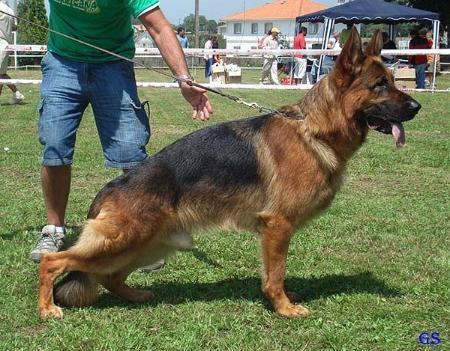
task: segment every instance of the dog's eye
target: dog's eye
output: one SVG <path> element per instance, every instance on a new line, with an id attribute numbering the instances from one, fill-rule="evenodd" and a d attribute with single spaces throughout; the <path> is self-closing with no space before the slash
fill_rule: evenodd
<path id="1" fill-rule="evenodd" d="M 379 91 L 384 89 L 388 87 L 389 83 L 388 79 L 385 77 L 384 77 L 380 79 L 373 87 L 374 90 Z"/>

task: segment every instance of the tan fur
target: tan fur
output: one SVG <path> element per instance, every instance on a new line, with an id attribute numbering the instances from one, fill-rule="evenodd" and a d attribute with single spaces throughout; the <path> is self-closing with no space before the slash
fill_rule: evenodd
<path id="1" fill-rule="evenodd" d="M 392 87 L 388 94 L 378 95 L 369 87 L 384 75 L 389 75 L 377 58 L 362 54 L 359 39 L 354 31 L 337 62 L 334 71 L 320 82 L 299 103 L 281 108 L 279 115 L 270 116 L 258 132 L 238 127 L 233 132 L 251 145 L 255 152 L 259 181 L 234 190 L 224 191 L 212 182 L 199 181 L 188 187 L 173 206 L 170 197 L 146 191 L 145 186 L 134 189 L 126 195 L 119 190 L 112 190 L 105 199 L 94 204 L 91 213 L 93 218 L 88 220 L 76 245 L 64 252 L 44 255 L 40 266 L 40 284 L 39 307 L 41 317 L 62 317 L 62 311 L 53 302 L 52 286 L 57 277 L 67 271 L 74 272 L 57 287 L 55 297 L 66 305 L 81 306 L 92 303 L 96 296 L 99 283 L 114 294 L 130 301 L 143 301 L 152 297 L 150 292 L 133 289 L 125 284 L 126 277 L 137 268 L 173 254 L 178 250 L 193 247 L 191 232 L 216 227 L 257 232 L 261 238 L 263 267 L 262 272 L 262 291 L 278 313 L 288 317 L 306 316 L 309 312 L 305 307 L 292 304 L 296 294 L 284 292 L 284 279 L 287 251 L 294 231 L 329 206 L 341 184 L 346 163 L 365 140 L 368 129 L 358 118 L 358 112 L 368 104 L 380 103 L 387 100 L 401 100 L 401 93 Z M 379 53 L 379 34 L 370 47 L 368 53 Z"/>

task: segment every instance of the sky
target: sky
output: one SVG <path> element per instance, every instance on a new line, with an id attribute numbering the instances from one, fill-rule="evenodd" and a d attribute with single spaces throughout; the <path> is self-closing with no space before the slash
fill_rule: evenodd
<path id="1" fill-rule="evenodd" d="M 245 8 L 249 9 L 250 8 L 259 6 L 272 1 L 270 0 L 230 0 L 224 1 L 204 0 L 200 0 L 200 14 L 205 16 L 209 19 L 217 20 L 222 17 L 238 12 L 242 12 Z M 194 12 L 195 0 L 160 0 L 160 6 L 171 23 L 176 25 L 181 23 L 185 17 Z M 337 0 L 312 0 L 329 6 L 333 6 L 337 5 Z"/>
<path id="2" fill-rule="evenodd" d="M 200 14 L 205 16 L 209 19 L 217 20 L 228 15 L 238 12 L 242 12 L 247 9 L 259 6 L 272 1 L 273 0 L 227 0 L 225 5 L 218 6 L 217 1 L 211 0 L 200 0 Z M 181 23 L 185 17 L 194 12 L 195 0 L 160 0 L 160 5 L 169 21 L 173 24 L 177 25 Z M 322 3 L 329 6 L 333 6 L 337 5 L 337 0 L 314 0 L 312 1 Z M 14 0 L 5 0 L 12 6 Z M 47 0 L 43 1 L 47 4 Z"/>

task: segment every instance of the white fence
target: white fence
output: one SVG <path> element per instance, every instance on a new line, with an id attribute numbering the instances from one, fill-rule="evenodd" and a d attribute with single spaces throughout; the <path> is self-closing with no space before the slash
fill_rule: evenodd
<path id="1" fill-rule="evenodd" d="M 278 50 L 269 50 L 253 49 L 249 50 L 235 49 L 184 49 L 186 57 L 202 57 L 205 55 L 218 55 L 229 58 L 240 58 L 261 59 L 266 55 L 289 58 L 299 54 L 311 57 L 317 57 L 321 55 L 334 56 L 338 55 L 341 50 L 328 50 L 317 49 L 295 50 L 290 49 Z M 17 57 L 42 57 L 48 49 L 45 45 L 0 45 L 0 50 L 5 50 L 13 53 L 17 65 Z M 294 89 L 309 89 L 312 85 L 308 84 L 294 85 L 285 85 L 277 86 L 273 85 L 241 84 L 204 84 L 208 86 L 233 89 L 285 89 L 289 90 Z M 450 56 L 450 49 L 445 49 L 411 50 L 383 50 L 382 54 L 398 56 L 419 55 L 431 55 Z M 143 58 L 161 58 L 158 48 L 136 48 L 136 59 Z M 145 87 L 162 87 L 169 88 L 178 86 L 177 84 L 164 82 L 138 82 L 138 86 Z M 40 84 L 40 80 L 34 80 L 14 79 L 12 80 L 0 80 L 0 83 L 4 84 L 8 83 L 13 84 Z M 434 92 L 449 91 L 448 89 L 440 90 L 433 89 Z M 36 53 L 32 56 L 28 53 Z M 429 90 L 420 90 L 424 92 Z M 26 55 L 21 53 L 27 53 Z"/>

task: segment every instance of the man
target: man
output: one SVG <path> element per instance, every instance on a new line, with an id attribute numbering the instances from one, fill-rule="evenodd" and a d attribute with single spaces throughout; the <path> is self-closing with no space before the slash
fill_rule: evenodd
<path id="1" fill-rule="evenodd" d="M 133 64 L 51 32 L 48 41 L 48 51 L 42 62 L 43 76 L 39 109 L 39 140 L 43 147 L 41 178 L 47 217 L 47 223 L 36 246 L 31 253 L 32 260 L 39 263 L 42 253 L 59 251 L 65 236 L 65 212 L 70 190 L 72 160 L 77 130 L 84 111 L 88 105 L 92 106 L 107 166 L 127 170 L 138 165 L 148 157 L 145 148 L 150 136 L 149 120 L 138 98 Z M 49 24 L 52 29 L 130 58 L 135 54 L 131 16 L 139 18 L 148 31 L 174 75 L 181 79 L 191 79 L 185 57 L 171 26 L 160 9 L 158 0 L 109 0 L 82 2 L 62 2 L 58 0 L 50 0 Z M 212 109 L 204 90 L 179 82 L 181 93 L 193 108 L 192 118 L 208 119 Z"/>
<path id="2" fill-rule="evenodd" d="M 261 75 L 260 84 L 264 84 L 268 77 L 271 84 L 279 85 L 278 74 L 277 60 L 276 56 L 272 55 L 265 55 L 265 58 L 263 66 Z M 271 29 L 271 35 L 266 38 L 263 43 L 263 49 L 278 50 L 280 45 L 278 38 L 280 31 L 279 29 L 275 27 Z"/>
<path id="3" fill-rule="evenodd" d="M 177 30 L 177 38 L 182 48 L 185 49 L 189 48 L 189 42 L 187 37 L 186 36 L 185 28 L 183 27 L 179 27 Z"/>
<path id="4" fill-rule="evenodd" d="M 0 9 L 2 12 L 0 12 L 0 79 L 12 79 L 7 73 L 9 58 L 9 54 L 6 50 L 2 50 L 1 47 L 13 43 L 13 38 L 12 31 L 17 30 L 14 22 L 14 18 L 6 14 L 14 15 L 14 11 L 7 5 L 5 0 L 0 0 Z M 8 88 L 12 91 L 11 104 L 17 104 L 24 100 L 24 96 L 18 91 L 17 87 L 13 84 L 7 84 Z M 2 92 L 3 84 L 0 84 L 0 96 Z M 8 14 L 1 13 L 3 12 L 7 13 Z"/>
<path id="5" fill-rule="evenodd" d="M 263 46 L 265 39 L 271 35 L 271 31 L 269 30 L 264 36 L 259 39 L 258 44 L 258 49 L 262 49 L 263 47 Z"/>
<path id="6" fill-rule="evenodd" d="M 212 77 L 212 67 L 218 57 L 217 55 L 212 55 L 206 54 L 204 55 L 205 67 L 205 78 L 207 79 Z M 214 49 L 218 49 L 219 47 L 218 40 L 218 36 L 216 35 L 212 35 L 209 40 L 207 40 L 204 46 L 204 49 L 209 50 Z"/>
<path id="7" fill-rule="evenodd" d="M 338 32 L 334 32 L 333 34 L 333 38 L 330 39 L 328 44 L 327 47 L 329 49 L 339 49 L 340 47 L 339 43 L 340 37 L 340 33 Z"/>
<path id="8" fill-rule="evenodd" d="M 306 73 L 307 65 L 307 59 L 302 55 L 295 55 L 294 60 L 294 80 L 296 85 L 302 82 L 304 77 Z M 294 39 L 294 50 L 306 50 L 306 43 L 307 27 L 301 27 L 300 31 Z"/>
<path id="9" fill-rule="evenodd" d="M 416 82 L 416 89 L 425 89 L 425 77 L 426 69 L 428 64 L 426 55 L 415 55 L 408 57 L 408 63 L 415 68 Z M 431 47 L 426 37 L 427 30 L 425 29 L 419 30 L 421 31 L 413 30 L 409 33 L 412 38 L 409 44 L 409 49 L 427 49 L 431 48 Z"/>
<path id="10" fill-rule="evenodd" d="M 389 38 L 389 34 L 386 32 L 382 32 L 383 42 L 383 50 L 396 50 L 397 48 L 395 42 Z M 383 62 L 388 64 L 392 64 L 396 62 L 396 60 L 395 56 L 391 55 L 383 54 L 382 57 Z"/>

